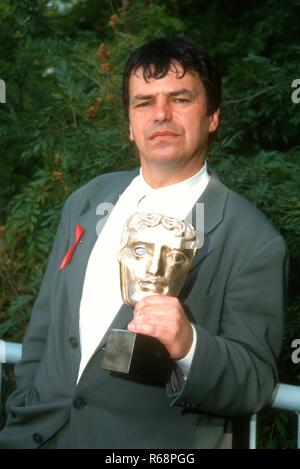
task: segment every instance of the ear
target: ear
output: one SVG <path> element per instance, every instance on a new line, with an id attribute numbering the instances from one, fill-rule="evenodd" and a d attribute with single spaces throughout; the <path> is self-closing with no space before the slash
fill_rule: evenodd
<path id="1" fill-rule="evenodd" d="M 220 110 L 219 108 L 211 114 L 209 118 L 209 132 L 215 132 L 219 124 L 219 120 Z"/>
<path id="2" fill-rule="evenodd" d="M 135 140 L 133 133 L 133 132 L 131 124 L 129 124 L 129 137 L 130 141 L 134 142 Z"/>

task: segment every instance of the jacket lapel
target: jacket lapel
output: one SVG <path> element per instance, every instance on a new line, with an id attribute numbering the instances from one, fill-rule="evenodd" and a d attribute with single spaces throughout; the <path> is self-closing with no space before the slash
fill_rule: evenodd
<path id="1" fill-rule="evenodd" d="M 132 307 L 128 305 L 123 303 L 123 304 L 116 315 L 99 344 L 96 351 L 103 347 L 106 343 L 111 330 L 112 329 L 127 329 L 127 324 L 131 321 L 133 314 L 133 309 Z"/>
<path id="2" fill-rule="evenodd" d="M 205 190 L 196 203 L 187 218 L 192 221 L 193 226 L 197 227 L 199 237 L 203 240 L 202 246 L 198 249 L 191 266 L 190 273 L 197 267 L 199 263 L 205 259 L 205 257 L 213 251 L 213 244 L 210 237 L 210 232 L 222 222 L 226 202 L 228 194 L 228 190 L 219 180 L 215 174 L 211 174 L 211 178 Z M 200 232 L 196 220 L 197 214 L 197 204 L 201 203 L 204 207 L 204 226 L 203 232 Z"/>
<path id="3" fill-rule="evenodd" d="M 101 187 L 96 188 L 88 194 L 83 200 L 81 205 L 78 209 L 77 215 L 72 221 L 69 247 L 73 244 L 74 240 L 76 224 L 80 224 L 84 229 L 84 233 L 80 241 L 75 250 L 70 263 L 62 272 L 66 278 L 69 299 L 72 313 L 71 316 L 77 331 L 79 326 L 79 312 L 83 286 L 86 270 L 89 258 L 96 241 L 105 223 L 101 223 L 101 217 L 98 210 L 99 204 L 103 203 L 105 207 L 111 210 L 116 203 L 120 195 L 125 189 L 134 177 L 138 174 L 136 170 L 121 174 L 116 184 L 112 181 L 114 185 L 110 185 L 105 190 L 101 190 Z"/>

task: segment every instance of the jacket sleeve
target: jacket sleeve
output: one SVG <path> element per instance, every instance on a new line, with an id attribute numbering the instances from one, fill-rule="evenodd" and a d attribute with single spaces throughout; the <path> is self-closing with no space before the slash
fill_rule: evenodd
<path id="1" fill-rule="evenodd" d="M 255 413 L 269 401 L 277 381 L 277 369 L 276 362 L 281 348 L 283 329 L 283 305 L 287 260 L 287 252 L 284 240 L 278 235 L 260 248 L 235 276 L 227 287 L 224 300 L 219 335 L 213 335 L 198 324 L 194 324 L 197 332 L 197 343 L 187 380 L 177 389 L 168 382 L 167 392 L 172 399 L 171 404 L 220 415 L 238 415 Z"/>
<path id="2" fill-rule="evenodd" d="M 22 358 L 15 368 L 15 373 L 17 388 L 7 400 L 7 411 L 12 404 L 28 397 L 33 387 L 36 371 L 42 358 L 48 335 L 48 330 L 50 318 L 50 295 L 53 273 L 59 266 L 62 259 L 65 254 L 66 244 L 69 228 L 69 201 L 67 201 L 64 207 L 46 270 L 39 293 L 33 308 L 29 325 L 23 341 L 22 350 Z"/>

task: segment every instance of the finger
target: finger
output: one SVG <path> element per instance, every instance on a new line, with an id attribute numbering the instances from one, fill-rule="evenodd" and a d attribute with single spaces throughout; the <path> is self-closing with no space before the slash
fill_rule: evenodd
<path id="1" fill-rule="evenodd" d="M 136 302 L 135 309 L 138 310 L 144 307 L 145 306 L 153 304 L 161 303 L 162 301 L 163 296 L 161 295 L 150 295 L 145 297 L 137 303 Z M 156 299 L 159 297 L 159 300 Z"/>
<path id="2" fill-rule="evenodd" d="M 176 320 L 176 318 L 167 314 L 168 312 L 165 315 L 163 311 L 159 314 L 150 310 L 146 314 L 142 315 L 142 314 L 135 316 L 128 326 L 128 329 L 134 332 L 146 334 L 150 333 L 151 335 L 163 340 L 164 342 L 169 339 L 176 338 L 180 333 L 182 329 L 182 324 Z"/>
<path id="3" fill-rule="evenodd" d="M 135 307 L 135 311 L 138 311 L 146 306 L 153 305 L 175 305 L 180 304 L 179 300 L 175 297 L 173 297 L 165 295 L 151 295 L 146 297 L 137 303 L 136 303 Z"/>
<path id="4" fill-rule="evenodd" d="M 156 330 L 155 325 L 142 322 L 142 323 L 131 322 L 128 326 L 128 330 L 131 332 L 137 333 L 139 334 L 151 336 L 156 338 L 155 331 Z"/>
<path id="5" fill-rule="evenodd" d="M 166 341 L 169 336 L 169 331 L 160 324 L 156 322 L 138 322 L 132 321 L 128 326 L 128 331 L 144 335 L 150 336 L 159 340 L 163 343 Z"/>
<path id="6" fill-rule="evenodd" d="M 145 306 L 139 310 L 135 310 L 133 316 L 134 320 L 144 321 L 148 321 L 152 320 L 157 321 L 162 321 L 162 320 L 170 322 L 176 321 L 179 316 L 177 311 L 165 305 L 148 305 L 150 306 Z"/>

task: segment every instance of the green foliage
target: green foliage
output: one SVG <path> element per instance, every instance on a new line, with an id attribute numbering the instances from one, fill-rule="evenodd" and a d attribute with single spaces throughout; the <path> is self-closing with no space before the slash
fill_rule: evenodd
<path id="1" fill-rule="evenodd" d="M 300 259 L 299 142 L 300 106 L 291 102 L 291 83 L 299 74 L 299 1 L 278 2 L 274 0 L 253 2 L 188 0 L 149 1 L 145 0 L 54 0 L 50 2 L 39 0 L 3 0 L 0 7 L 0 77 L 6 81 L 7 104 L 0 104 L 0 177 L 0 338 L 20 340 L 27 324 L 34 299 L 37 294 L 63 203 L 69 193 L 100 173 L 134 167 L 137 163 L 135 152 L 128 140 L 127 124 L 124 119 L 120 94 L 123 66 L 131 50 L 152 37 L 162 35 L 186 34 L 205 46 L 212 53 L 224 76 L 222 118 L 218 137 L 209 149 L 208 160 L 227 185 L 253 201 L 273 222 L 286 239 L 290 254 L 290 282 L 287 296 L 285 337 L 280 362 L 280 379 L 291 384 L 300 383 L 300 369 L 291 360 L 291 341 L 300 337 L 299 264 Z M 260 434 L 261 447 L 289 447 L 295 444 L 289 431 L 290 419 L 280 414 L 264 416 L 264 431 Z M 9 372 L 5 384 L 7 392 L 11 389 Z"/>
<path id="2" fill-rule="evenodd" d="M 263 411 L 258 417 L 258 442 L 259 440 L 258 448 L 275 449 L 295 449 L 297 445 L 296 437 L 297 433 L 297 415 L 291 412 L 281 413 L 278 411 L 271 409 Z"/>

